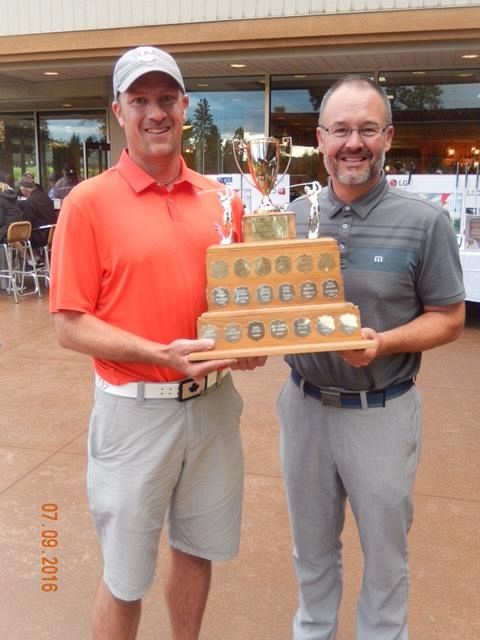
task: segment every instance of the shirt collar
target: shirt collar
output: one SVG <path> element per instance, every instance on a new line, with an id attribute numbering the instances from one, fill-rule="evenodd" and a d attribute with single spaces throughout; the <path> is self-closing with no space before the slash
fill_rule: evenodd
<path id="1" fill-rule="evenodd" d="M 354 211 L 360 218 L 365 219 L 383 197 L 389 186 L 384 172 L 382 171 L 380 179 L 374 187 L 368 192 L 349 204 L 350 210 Z M 334 192 L 331 183 L 331 177 L 328 180 L 328 189 L 327 196 L 331 206 L 327 216 L 332 218 L 345 208 L 345 203 L 338 198 Z"/>
<path id="2" fill-rule="evenodd" d="M 128 153 L 128 149 L 125 148 L 122 153 L 118 162 L 118 168 L 121 174 L 136 193 L 139 193 L 157 185 L 156 181 L 132 160 Z M 201 176 L 196 172 L 188 168 L 183 158 L 180 156 L 180 172 L 175 184 L 182 182 L 186 182 L 200 189 L 204 189 L 204 185 L 201 181 Z"/>

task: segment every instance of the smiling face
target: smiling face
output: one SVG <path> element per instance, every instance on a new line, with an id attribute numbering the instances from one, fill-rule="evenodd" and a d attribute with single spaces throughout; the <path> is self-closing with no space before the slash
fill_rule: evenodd
<path id="1" fill-rule="evenodd" d="M 167 75 L 160 72 L 151 72 L 140 77 L 113 103 L 112 109 L 125 133 L 130 157 L 149 174 L 160 181 L 172 177 L 163 175 L 172 171 L 172 164 L 180 157 L 184 118 L 188 104 L 188 96 L 184 95 L 174 80 Z"/>
<path id="2" fill-rule="evenodd" d="M 394 128 L 390 126 L 382 133 L 372 138 L 362 138 L 356 130 L 347 138 L 336 138 L 330 135 L 322 128 L 317 127 L 317 137 L 319 148 L 323 155 L 325 168 L 331 177 L 333 189 L 339 198 L 346 202 L 350 202 L 367 192 L 375 185 L 378 180 L 385 161 L 385 153 L 390 149 Z M 320 119 L 321 125 L 329 129 L 337 127 L 358 128 L 372 127 L 383 129 L 389 122 L 384 103 L 380 95 L 371 87 L 356 83 L 347 83 L 335 90 L 326 103 Z"/>

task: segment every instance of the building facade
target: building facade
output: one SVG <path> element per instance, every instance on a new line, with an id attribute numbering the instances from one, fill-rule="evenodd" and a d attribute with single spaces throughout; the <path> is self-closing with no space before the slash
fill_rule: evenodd
<path id="1" fill-rule="evenodd" d="M 45 187 L 49 173 L 59 172 L 66 161 L 74 163 L 85 178 L 103 170 L 116 160 L 125 141 L 109 109 L 112 99 L 111 78 L 114 62 L 126 49 L 142 44 L 162 47 L 174 55 L 184 75 L 191 103 L 184 134 L 184 154 L 189 165 L 204 173 L 215 174 L 237 171 L 232 150 L 233 137 L 260 134 L 292 138 L 293 148 L 290 170 L 294 182 L 325 178 L 316 148 L 315 131 L 319 103 L 327 88 L 340 76 L 352 73 L 366 75 L 380 81 L 391 101 L 396 135 L 385 165 L 393 173 L 453 173 L 475 171 L 480 159 L 480 0 L 191 0 L 170 3 L 145 0 L 84 0 L 73 2 L 50 0 L 11 3 L 1 0 L 0 45 L 0 168 L 14 184 L 25 171 L 32 171 Z"/>

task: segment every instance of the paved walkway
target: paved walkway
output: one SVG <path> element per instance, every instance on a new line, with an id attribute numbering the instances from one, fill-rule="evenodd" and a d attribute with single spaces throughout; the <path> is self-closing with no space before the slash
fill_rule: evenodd
<path id="1" fill-rule="evenodd" d="M 0 375 L 2 398 L 0 413 L 0 546 L 2 553 L 0 580 L 0 638 L 7 640 L 88 640 L 90 603 L 100 571 L 99 555 L 85 501 L 85 433 L 91 394 L 91 366 L 88 358 L 61 349 L 55 342 L 45 299 L 25 298 L 16 305 L 0 291 Z M 415 491 L 415 521 L 411 535 L 411 579 L 410 636 L 412 640 L 478 640 L 480 636 L 480 498 L 480 305 L 471 308 L 467 329 L 457 343 L 426 353 L 419 383 L 425 404 L 422 458 Z M 288 371 L 280 358 L 272 358 L 262 371 L 234 375 L 245 402 L 243 433 L 246 459 L 245 500 L 241 553 L 234 562 L 216 565 L 201 640 L 290 640 L 290 621 L 296 605 L 296 589 L 291 559 L 291 543 L 278 455 L 278 430 L 274 402 Z M 345 528 L 345 586 L 338 640 L 353 640 L 354 605 L 361 574 L 361 554 L 350 515 Z M 162 542 L 156 583 L 146 599 L 139 640 L 169 640 L 162 594 L 162 574 L 168 550 Z M 41 591 L 41 559 L 57 558 L 58 592 Z M 47 531 L 58 546 L 41 547 Z"/>

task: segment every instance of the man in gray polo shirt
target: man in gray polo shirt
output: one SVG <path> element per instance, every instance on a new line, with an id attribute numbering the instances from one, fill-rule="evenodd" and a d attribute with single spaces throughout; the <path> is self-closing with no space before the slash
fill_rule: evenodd
<path id="1" fill-rule="evenodd" d="M 293 623 L 293 640 L 332 640 L 336 637 L 337 615 L 342 588 L 341 543 L 346 497 L 350 502 L 359 532 L 364 558 L 364 576 L 357 609 L 356 640 L 407 640 L 408 573 L 407 536 L 413 517 L 412 493 L 420 446 L 420 400 L 414 381 L 420 367 L 421 352 L 457 339 L 464 325 L 464 290 L 456 240 L 447 213 L 427 201 L 388 186 L 382 167 L 393 138 L 390 103 L 381 88 L 367 78 L 349 77 L 339 80 L 325 95 L 320 110 L 317 138 L 330 179 L 328 188 L 319 195 L 320 233 L 338 240 L 346 299 L 360 306 L 364 337 L 373 340 L 374 346 L 364 350 L 287 356 L 292 374 L 282 390 L 278 404 L 281 426 L 282 458 L 294 544 L 294 559 L 300 591 L 300 604 Z M 306 223 L 311 205 L 307 197 L 293 203 L 299 228 Z"/>

